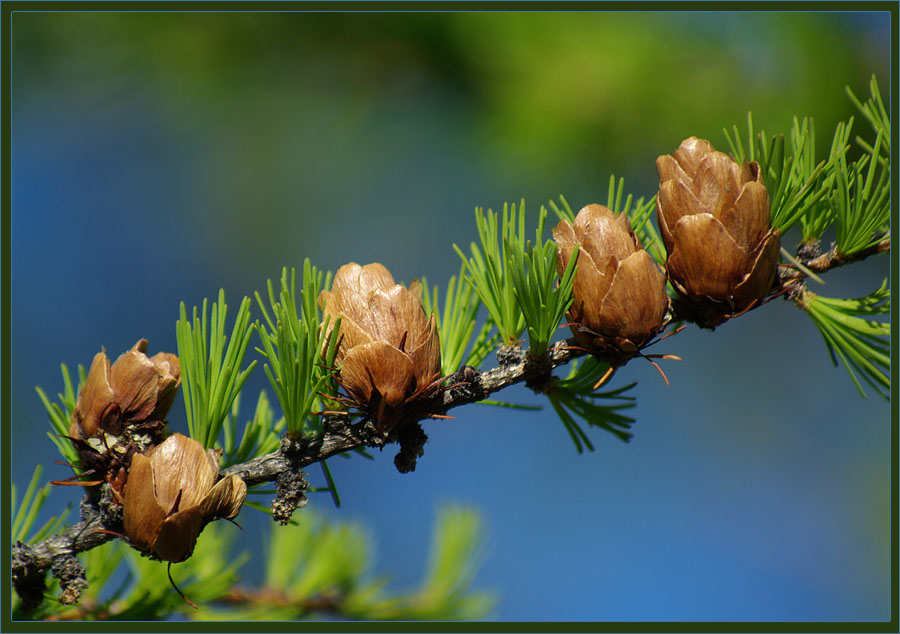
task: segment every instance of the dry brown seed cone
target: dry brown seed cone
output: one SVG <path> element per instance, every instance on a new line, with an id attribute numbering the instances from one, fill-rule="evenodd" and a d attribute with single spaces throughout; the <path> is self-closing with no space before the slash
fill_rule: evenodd
<path id="1" fill-rule="evenodd" d="M 147 340 L 141 339 L 128 351 L 111 364 L 104 351 L 95 355 L 85 383 L 79 393 L 70 423 L 69 436 L 79 455 L 80 468 L 91 482 L 106 480 L 117 494 L 121 494 L 126 475 L 126 470 L 132 456 L 161 441 L 164 433 L 164 419 L 173 402 L 180 384 L 180 367 L 178 358 L 173 354 L 159 353 L 150 358 L 145 355 Z"/>
<path id="2" fill-rule="evenodd" d="M 351 397 L 385 426 L 396 422 L 400 409 L 416 398 L 432 396 L 439 386 L 441 362 L 439 337 L 434 317 L 426 316 L 421 300 L 422 287 L 416 280 L 407 288 L 395 283 L 389 271 L 378 262 L 362 266 L 352 262 L 339 268 L 330 291 L 323 291 L 319 298 L 325 314 L 333 320 L 341 318 L 340 337 L 335 361 L 340 367 L 340 381 Z"/>
<path id="3" fill-rule="evenodd" d="M 124 517 L 124 531 L 132 546 L 166 561 L 179 562 L 189 557 L 192 552 L 198 536 L 208 522 L 221 518 L 231 519 L 237 515 L 246 497 L 246 485 L 239 477 L 229 474 L 217 482 L 218 470 L 218 452 L 204 449 L 200 443 L 180 434 L 175 433 L 145 454 L 134 454 L 124 489 L 123 513 Z"/>
<path id="4" fill-rule="evenodd" d="M 576 338 L 581 345 L 615 364 L 621 363 L 631 357 L 661 329 L 667 308 L 664 275 L 653 259 L 641 246 L 631 228 L 628 217 L 624 214 L 617 216 L 609 208 L 594 203 L 581 209 L 575 219 L 574 226 L 563 220 L 552 231 L 559 248 L 557 265 L 560 276 L 572 257 L 577 252 L 577 268 L 573 284 L 574 301 L 567 314 Z"/>
<path id="5" fill-rule="evenodd" d="M 150 357 L 146 356 L 147 340 L 141 339 L 127 352 L 122 355 L 111 365 L 104 351 L 95 355 L 85 385 L 79 393 L 73 415 L 71 434 L 75 438 L 96 436 L 102 431 L 118 436 L 125 426 L 163 420 L 171 407 L 181 381 L 179 360 L 176 355 L 162 352 Z"/>
<path id="6" fill-rule="evenodd" d="M 658 225 L 668 253 L 667 268 L 673 286 L 694 314 L 690 316 L 701 325 L 711 327 L 752 306 L 766 295 L 774 282 L 780 247 L 780 231 L 770 227 L 769 199 L 758 164 L 754 162 L 739 164 L 726 154 L 716 151 L 708 141 L 692 137 L 682 142 L 673 155 L 660 156 L 657 161 L 660 184 L 657 206 Z"/>

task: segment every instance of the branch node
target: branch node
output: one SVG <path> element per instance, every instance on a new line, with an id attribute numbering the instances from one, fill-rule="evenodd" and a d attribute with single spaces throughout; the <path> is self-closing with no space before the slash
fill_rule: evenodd
<path id="1" fill-rule="evenodd" d="M 795 304 L 799 307 L 805 310 L 806 306 L 804 301 L 804 297 L 807 291 L 807 285 L 803 280 L 799 280 L 788 287 L 788 291 L 784 294 L 785 299 Z"/>
<path id="2" fill-rule="evenodd" d="M 388 430 L 379 430 L 376 422 L 370 419 L 367 419 L 360 424 L 361 434 L 367 447 L 372 448 L 383 449 L 388 440 Z"/>
<path id="3" fill-rule="evenodd" d="M 323 432 L 330 435 L 348 436 L 350 418 L 348 412 L 340 413 L 324 412 L 321 420 Z"/>
<path id="4" fill-rule="evenodd" d="M 74 554 L 66 553 L 54 558 L 52 566 L 52 572 L 55 578 L 59 581 L 62 591 L 59 597 L 60 602 L 64 605 L 73 605 L 79 602 L 82 590 L 88 587 L 83 564 Z"/>
<path id="5" fill-rule="evenodd" d="M 39 559 L 32 548 L 21 542 L 17 542 L 12 548 L 12 583 L 21 601 L 21 608 L 23 612 L 28 613 L 38 607 L 43 600 L 46 584 L 44 571 L 39 567 Z"/>
<path id="6" fill-rule="evenodd" d="M 276 495 L 272 503 L 272 516 L 274 521 L 278 521 L 282 525 L 286 525 L 296 509 L 305 507 L 308 502 L 305 492 L 310 486 L 305 479 L 305 472 L 301 471 L 294 472 L 290 470 L 279 473 L 275 482 Z"/>
<path id="7" fill-rule="evenodd" d="M 529 353 L 525 355 L 524 364 L 524 372 L 531 377 L 525 380 L 525 386 L 537 393 L 545 393 L 556 379 L 553 375 L 552 372 L 554 366 L 548 353 L 536 359 Z"/>
<path id="8" fill-rule="evenodd" d="M 797 257 L 802 261 L 808 261 L 817 258 L 821 253 L 821 240 L 815 239 L 809 240 L 811 241 L 801 243 L 797 250 Z"/>
<path id="9" fill-rule="evenodd" d="M 124 533 L 123 520 L 123 508 L 121 503 L 117 498 L 112 488 L 108 486 L 104 486 L 97 508 L 93 508 L 93 511 L 87 511 L 92 506 L 83 499 L 81 511 L 83 521 L 88 524 L 99 515 L 99 521 L 102 526 L 115 532 Z M 89 513 L 89 517 L 84 516 Z"/>
<path id="10" fill-rule="evenodd" d="M 553 375 L 551 371 L 548 371 L 528 379 L 525 382 L 526 387 L 538 394 L 546 394 L 552 391 L 551 387 L 558 379 Z"/>
<path id="11" fill-rule="evenodd" d="M 524 362 L 526 354 L 519 345 L 503 345 L 498 348 L 496 352 L 496 357 L 500 366 L 505 367 L 513 366 Z"/>
<path id="12" fill-rule="evenodd" d="M 472 366 L 465 365 L 455 373 L 446 378 L 448 387 L 445 392 L 444 397 L 445 403 L 448 399 L 452 402 L 471 402 L 484 399 L 486 395 L 481 380 L 481 373 Z"/>
<path id="13" fill-rule="evenodd" d="M 394 459 L 394 463 L 397 469 L 400 473 L 409 473 L 415 470 L 418 458 L 423 456 L 424 452 L 424 446 L 428 439 L 419 422 L 412 421 L 402 425 L 398 431 L 398 442 L 401 448 Z"/>
<path id="14" fill-rule="evenodd" d="M 293 460 L 303 452 L 307 443 L 303 437 L 292 437 L 286 433 L 281 439 L 281 453 L 289 460 Z"/>
<path id="15" fill-rule="evenodd" d="M 299 469 L 299 461 L 306 444 L 304 438 L 294 438 L 286 435 L 282 438 L 281 451 L 290 468 L 280 471 L 275 480 L 276 495 L 272 502 L 272 517 L 282 525 L 286 525 L 297 508 L 302 508 L 309 502 L 304 492 L 310 487 L 305 478 L 306 473 Z"/>

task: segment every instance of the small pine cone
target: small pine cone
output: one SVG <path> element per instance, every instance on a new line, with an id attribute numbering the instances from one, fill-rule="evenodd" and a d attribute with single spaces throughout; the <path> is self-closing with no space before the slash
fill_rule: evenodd
<path id="1" fill-rule="evenodd" d="M 580 210 L 573 225 L 563 220 L 553 230 L 553 236 L 559 246 L 557 267 L 561 276 L 573 255 L 577 253 L 577 267 L 573 284 L 574 300 L 567 314 L 573 332 L 580 345 L 617 366 L 630 358 L 662 329 L 668 303 L 665 288 L 665 276 L 651 256 L 644 250 L 631 228 L 628 217 L 624 214 L 617 216 L 609 208 L 594 203 Z"/>
<path id="2" fill-rule="evenodd" d="M 729 156 L 716 150 L 708 141 L 692 137 L 683 142 L 673 154 L 657 158 L 660 187 L 657 202 L 657 216 L 660 232 L 668 253 L 667 266 L 669 278 L 687 310 L 687 316 L 701 326 L 713 328 L 734 314 L 751 308 L 768 294 L 774 282 L 779 255 L 780 231 L 770 226 L 769 199 L 759 165 L 755 162 L 739 164 Z"/>

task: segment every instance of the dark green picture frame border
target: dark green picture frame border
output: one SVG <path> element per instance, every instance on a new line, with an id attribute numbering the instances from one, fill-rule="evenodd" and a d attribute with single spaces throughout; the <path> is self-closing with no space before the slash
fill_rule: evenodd
<path id="1" fill-rule="evenodd" d="M 256 12 L 334 11 L 345 12 L 471 12 L 660 11 L 873 11 L 890 13 L 892 66 L 890 112 L 896 121 L 898 108 L 898 20 L 900 3 L 883 1 L 792 1 L 722 2 L 718 1 L 668 2 L 653 1 L 615 2 L 522 0 L 450 1 L 443 0 L 345 1 L 315 1 L 241 0 L 126 2 L 117 0 L 31 1 L 16 0 L 0 3 L 6 44 L 2 54 L 2 178 L 3 326 L 0 353 L 2 357 L 2 473 L 2 542 L 6 560 L 11 562 L 10 529 L 11 442 L 11 314 L 11 49 L 13 13 L 21 12 L 219 12 L 223 11 Z M 855 622 L 737 622 L 727 621 L 693 622 L 387 622 L 261 622 L 251 625 L 254 632 L 504 632 L 694 632 L 701 633 L 724 632 L 845 633 L 898 632 L 898 563 L 897 483 L 900 475 L 897 459 L 898 408 L 892 398 L 892 465 L 891 534 L 893 543 L 891 569 L 892 598 L 891 621 Z M 1 632 L 247 632 L 248 623 L 154 622 L 103 622 L 57 623 L 10 621 L 11 582 L 3 586 L 0 628 Z M 891 312 L 891 339 L 893 348 L 897 342 L 897 313 Z M 892 272 L 898 272 L 898 254 L 891 250 Z M 891 381 L 896 382 L 897 365 L 892 358 Z M 897 192 L 897 179 L 893 176 L 892 189 Z M 897 147 L 895 127 L 892 147 Z M 896 221 L 892 216 L 892 233 Z"/>

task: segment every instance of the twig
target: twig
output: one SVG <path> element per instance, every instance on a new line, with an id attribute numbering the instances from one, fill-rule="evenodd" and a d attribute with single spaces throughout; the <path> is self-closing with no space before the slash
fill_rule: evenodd
<path id="1" fill-rule="evenodd" d="M 823 273 L 842 266 L 862 260 L 871 256 L 889 251 L 891 247 L 890 233 L 883 239 L 867 248 L 850 255 L 840 254 L 836 246 L 832 247 L 829 251 L 816 257 L 801 261 L 802 265 L 814 273 Z M 801 279 L 807 276 L 806 273 L 789 265 L 781 264 L 779 268 L 780 279 L 785 282 Z"/>
<path id="2" fill-rule="evenodd" d="M 296 476 L 301 468 L 335 455 L 366 446 L 382 447 L 388 438 L 378 431 L 369 420 L 349 425 L 345 414 L 323 412 L 323 433 L 313 438 L 284 443 L 279 450 L 224 469 L 223 474 L 235 474 L 243 479 L 248 487 L 275 480 L 280 476 Z M 518 383 L 529 382 L 548 376 L 555 368 L 587 353 L 571 340 L 553 345 L 542 360 L 533 358 L 519 347 L 498 349 L 499 366 L 481 373 L 467 366 L 447 379 L 448 388 L 415 417 L 417 421 L 428 419 L 434 414 L 443 415 L 450 409 L 482 400 L 491 394 Z M 13 550 L 12 578 L 17 593 L 24 597 L 30 588 L 42 587 L 46 573 L 59 559 L 97 547 L 112 539 L 112 535 L 95 530 L 103 528 L 95 508 L 94 515 L 66 528 L 60 533 L 31 546 L 17 544 Z M 848 256 L 840 255 L 836 248 L 816 257 L 801 261 L 804 266 L 817 274 L 890 250 L 890 235 L 873 246 Z M 804 272 L 788 264 L 779 266 L 779 277 L 782 284 L 807 277 Z"/>
<path id="3" fill-rule="evenodd" d="M 345 415 L 325 415 L 322 422 L 326 432 L 312 438 L 295 442 L 285 452 L 285 446 L 273 452 L 227 468 L 222 474 L 236 474 L 244 480 L 248 487 L 275 480 L 282 475 L 296 474 L 299 469 L 341 453 L 365 446 L 382 446 L 386 439 L 366 420 L 353 425 L 347 424 Z M 568 349 L 566 343 L 561 343 L 549 350 L 545 358 L 537 361 L 530 358 L 527 352 L 517 349 L 507 352 L 505 363 L 489 371 L 480 373 L 466 366 L 447 381 L 453 387 L 444 391 L 436 403 L 431 403 L 429 411 L 422 410 L 420 420 L 428 419 L 431 414 L 443 414 L 449 409 L 481 400 L 492 393 L 512 385 L 539 377 L 583 354 L 579 351 Z M 89 550 L 110 541 L 114 536 L 95 531 L 102 528 L 98 514 L 68 527 L 60 533 L 31 546 L 20 544 L 14 550 L 12 571 L 14 584 L 18 592 L 37 582 L 42 582 L 45 574 L 59 558 Z"/>
<path id="4" fill-rule="evenodd" d="M 275 607 L 280 608 L 286 607 L 307 613 L 312 612 L 323 612 L 352 619 L 351 615 L 345 613 L 344 596 L 338 593 L 332 595 L 324 594 L 317 594 L 307 598 L 294 599 L 286 596 L 280 592 L 267 588 L 259 590 L 249 590 L 239 587 L 234 587 L 223 596 L 215 599 L 216 603 L 229 606 L 238 607 L 257 606 L 267 608 Z"/>
<path id="5" fill-rule="evenodd" d="M 824 286 L 825 281 L 810 269 L 803 264 L 800 260 L 792 255 L 782 246 L 780 249 L 782 256 L 790 262 L 800 271 L 811 279 Z"/>
<path id="6" fill-rule="evenodd" d="M 560 343 L 550 349 L 545 359 L 538 361 L 531 359 L 526 352 L 519 349 L 512 353 L 513 357 L 509 362 L 486 372 L 480 373 L 471 368 L 465 368 L 448 379 L 448 383 L 455 386 L 442 393 L 440 402 L 433 405 L 427 412 L 423 411 L 418 420 L 428 420 L 431 414 L 443 414 L 450 409 L 482 400 L 490 394 L 515 384 L 539 377 L 583 354 L 579 351 L 569 349 L 566 343 Z M 332 456 L 365 446 L 380 446 L 384 442 L 373 431 L 368 420 L 348 426 L 343 416 L 326 416 L 323 424 L 328 431 L 301 443 L 294 451 L 292 458 L 296 467 L 301 468 L 326 459 Z M 290 471 L 289 462 L 282 448 L 273 452 L 227 468 L 222 474 L 237 474 L 249 487 L 273 480 L 286 471 Z"/>

